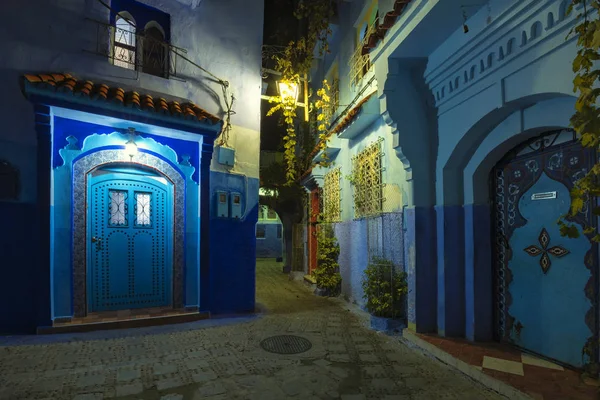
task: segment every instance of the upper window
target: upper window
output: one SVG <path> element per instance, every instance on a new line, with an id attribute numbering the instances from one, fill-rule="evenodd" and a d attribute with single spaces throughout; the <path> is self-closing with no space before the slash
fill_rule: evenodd
<path id="1" fill-rule="evenodd" d="M 124 68 L 133 69 L 146 73 L 167 78 L 169 74 L 169 57 L 172 47 L 169 43 L 170 39 L 170 15 L 135 0 L 112 0 L 111 7 L 118 13 L 111 18 L 113 33 L 112 56 L 113 64 Z"/>
<path id="2" fill-rule="evenodd" d="M 357 32 L 357 43 L 354 52 L 349 61 L 350 71 L 350 79 L 351 87 L 355 87 L 358 86 L 364 76 L 371 70 L 372 66 L 368 51 L 365 52 L 365 49 L 369 49 L 372 45 L 370 42 L 370 37 L 376 34 L 379 20 L 379 13 L 375 1 L 371 9 L 371 10 L 360 25 Z"/>
<path id="3" fill-rule="evenodd" d="M 168 45 L 165 40 L 165 36 L 161 26 L 156 23 L 150 22 L 144 31 L 143 48 L 142 71 L 156 76 L 167 77 L 168 71 Z"/>
<path id="4" fill-rule="evenodd" d="M 120 13 L 116 18 L 115 22 L 114 41 L 113 63 L 118 66 L 130 69 L 135 69 L 136 63 L 136 31 L 135 22 L 131 16 L 126 13 Z"/>

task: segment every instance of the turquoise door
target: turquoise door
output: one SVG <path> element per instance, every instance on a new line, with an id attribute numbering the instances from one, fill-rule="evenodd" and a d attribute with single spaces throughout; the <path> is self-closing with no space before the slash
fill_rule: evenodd
<path id="1" fill-rule="evenodd" d="M 165 307 L 171 304 L 171 296 L 172 255 L 171 251 L 172 223 L 172 186 L 162 177 L 153 175 L 149 172 L 133 170 L 125 172 L 115 169 L 99 171 L 89 176 L 88 207 L 88 271 L 87 282 L 88 312 L 140 308 Z"/>
<path id="2" fill-rule="evenodd" d="M 500 338 L 526 350 L 568 365 L 580 367 L 597 357 L 594 351 L 585 355 L 584 348 L 597 339 L 596 311 L 597 297 L 597 249 L 588 236 L 584 235 L 582 227 L 593 221 L 589 207 L 571 221 L 578 227 L 581 236 L 577 238 L 561 237 L 557 221 L 560 216 L 568 212 L 571 202 L 569 192 L 576 180 L 583 176 L 594 161 L 594 153 L 583 149 L 576 143 L 568 142 L 559 145 L 531 151 L 534 145 L 523 154 L 505 162 L 495 169 L 496 217 L 497 314 Z"/>

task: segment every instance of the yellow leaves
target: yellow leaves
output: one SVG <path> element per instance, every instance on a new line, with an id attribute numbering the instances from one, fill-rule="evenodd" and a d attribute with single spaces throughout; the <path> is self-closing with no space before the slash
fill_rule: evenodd
<path id="1" fill-rule="evenodd" d="M 596 21 L 595 28 L 590 45 L 591 49 L 597 50 L 600 46 L 600 27 L 598 23 L 600 21 Z"/>

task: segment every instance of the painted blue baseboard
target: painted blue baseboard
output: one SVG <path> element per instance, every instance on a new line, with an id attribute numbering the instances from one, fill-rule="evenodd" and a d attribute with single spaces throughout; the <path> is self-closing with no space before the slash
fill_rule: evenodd
<path id="1" fill-rule="evenodd" d="M 465 328 L 465 275 L 464 268 L 465 264 L 464 251 L 464 219 L 463 206 L 435 206 L 437 225 L 437 287 L 438 291 L 437 300 L 438 306 L 437 313 L 438 335 L 451 337 L 464 336 Z"/>
<path id="2" fill-rule="evenodd" d="M 493 270 L 491 228 L 491 215 L 489 205 L 464 205 L 465 227 L 465 304 L 466 308 L 465 327 L 465 335 L 469 340 L 480 341 L 488 341 L 493 339 L 493 301 Z"/>
<path id="3" fill-rule="evenodd" d="M 437 258 L 435 249 L 436 243 L 436 215 L 433 207 L 413 207 L 405 209 L 406 232 L 405 237 L 405 259 L 407 263 L 408 281 L 409 292 L 408 297 L 408 317 L 409 327 L 420 333 L 435 332 L 437 324 Z"/>
<path id="4" fill-rule="evenodd" d="M 37 289 L 49 279 L 49 270 L 41 271 L 39 257 L 43 255 L 37 251 L 38 235 L 36 205 L 23 203 L 8 203 L 0 202 L 0 219 L 4 228 L 0 232 L 0 262 L 3 276 L 0 280 L 0 333 L 4 334 L 25 333 L 34 333 L 40 320 L 38 311 L 42 299 L 46 305 L 49 313 L 50 311 L 49 298 L 41 299 Z"/>

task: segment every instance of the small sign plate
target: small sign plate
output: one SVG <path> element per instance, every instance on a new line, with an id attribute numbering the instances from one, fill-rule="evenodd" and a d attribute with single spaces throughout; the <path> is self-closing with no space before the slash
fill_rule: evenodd
<path id="1" fill-rule="evenodd" d="M 553 199 L 557 198 L 557 194 L 556 190 L 551 192 L 544 192 L 536 193 L 532 194 L 531 199 L 532 200 L 542 200 Z"/>

